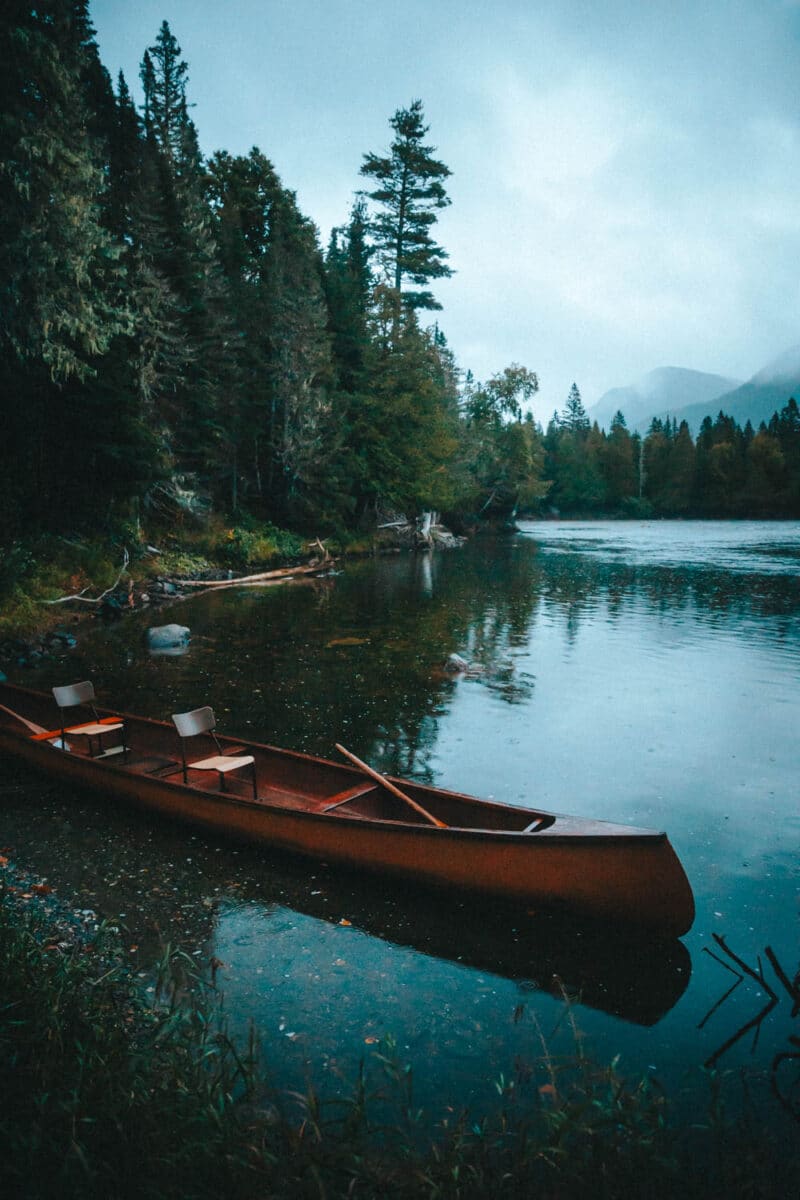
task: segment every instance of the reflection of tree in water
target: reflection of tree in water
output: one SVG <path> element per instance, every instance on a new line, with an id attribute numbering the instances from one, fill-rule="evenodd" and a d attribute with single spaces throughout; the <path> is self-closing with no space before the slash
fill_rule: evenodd
<path id="1" fill-rule="evenodd" d="M 799 605 L 796 578 L 786 575 L 757 575 L 694 567 L 642 566 L 598 561 L 587 557 L 560 553 L 541 557 L 547 568 L 539 572 L 542 605 L 563 615 L 567 639 L 573 640 L 585 618 L 592 616 L 600 609 L 613 621 L 624 620 L 634 607 L 662 617 L 691 611 L 693 620 L 716 625 L 720 616 L 742 619 L 786 617 L 786 621 L 774 623 L 775 635 L 782 640 L 797 634 L 794 627 Z"/>
<path id="2" fill-rule="evenodd" d="M 152 660 L 140 649 L 147 613 L 87 641 L 71 658 L 71 672 L 99 679 L 109 703 L 163 719 L 176 710 L 211 703 L 224 731 L 328 756 L 337 740 L 386 771 L 427 779 L 439 721 L 459 687 L 485 688 L 509 705 L 527 701 L 535 685 L 535 676 L 521 668 L 534 626 L 545 620 L 570 642 L 586 623 L 599 618 L 617 624 L 642 611 L 675 620 L 685 610 L 694 622 L 716 628 L 721 620 L 772 617 L 773 636 L 789 638 L 797 611 L 796 581 L 785 576 L 738 575 L 720 570 L 634 566 L 572 553 L 542 553 L 531 538 L 478 539 L 458 552 L 398 556 L 352 564 L 337 576 L 265 591 L 224 592 L 200 597 L 162 615 L 192 628 L 191 650 L 183 659 Z M 480 666 L 481 672 L 462 681 L 441 669 L 453 651 Z M 41 686 L 51 686 L 50 669 Z"/>

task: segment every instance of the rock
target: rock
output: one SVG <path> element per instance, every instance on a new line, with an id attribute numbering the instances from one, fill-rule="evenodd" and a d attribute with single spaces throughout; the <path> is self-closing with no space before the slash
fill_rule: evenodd
<path id="1" fill-rule="evenodd" d="M 456 653 L 451 653 L 444 664 L 445 670 L 455 673 L 463 672 L 469 670 L 469 663 L 461 656 Z"/>
<path id="2" fill-rule="evenodd" d="M 484 674 L 485 669 L 480 663 L 470 663 L 457 653 L 451 653 L 443 666 L 445 671 L 452 674 L 462 674 L 469 678 L 473 678 L 478 677 Z"/>
<path id="3" fill-rule="evenodd" d="M 128 594 L 124 592 L 117 591 L 103 598 L 98 611 L 98 615 L 103 619 L 108 620 L 115 620 L 120 618 L 124 610 L 130 608 Z"/>
<path id="4" fill-rule="evenodd" d="M 146 637 L 148 646 L 151 651 L 172 651 L 182 652 L 188 645 L 190 637 L 190 630 L 186 627 L 176 624 L 168 624 L 163 626 L 149 627 Z"/>
<path id="5" fill-rule="evenodd" d="M 56 650 L 71 649 L 76 645 L 76 639 L 74 635 L 64 630 L 56 630 L 46 638 L 46 644 L 52 649 Z"/>
<path id="6" fill-rule="evenodd" d="M 455 549 L 465 544 L 467 538 L 454 535 L 451 531 L 443 527 L 434 527 L 431 531 L 431 536 L 434 543 L 439 549 Z"/>

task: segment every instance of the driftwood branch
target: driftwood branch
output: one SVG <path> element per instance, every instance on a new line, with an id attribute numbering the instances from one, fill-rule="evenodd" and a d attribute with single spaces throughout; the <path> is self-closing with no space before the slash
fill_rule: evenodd
<path id="1" fill-rule="evenodd" d="M 329 557 L 325 562 L 299 567 L 289 567 L 231 579 L 215 580 L 179 580 L 181 588 L 215 589 L 228 588 L 314 573 L 330 565 L 335 560 Z"/>
<path id="2" fill-rule="evenodd" d="M 79 593 L 44 601 L 45 604 L 52 605 L 70 602 L 79 602 L 96 605 L 101 603 L 103 599 L 117 588 L 130 562 L 130 557 L 127 548 L 123 548 L 123 562 L 117 577 L 113 584 L 97 597 L 87 597 L 84 592 L 88 591 L 88 586 Z"/>
<path id="3" fill-rule="evenodd" d="M 316 546 L 323 557 L 323 562 L 327 563 L 333 559 L 327 548 L 326 541 L 323 541 L 318 537 L 307 544 L 311 547 Z"/>

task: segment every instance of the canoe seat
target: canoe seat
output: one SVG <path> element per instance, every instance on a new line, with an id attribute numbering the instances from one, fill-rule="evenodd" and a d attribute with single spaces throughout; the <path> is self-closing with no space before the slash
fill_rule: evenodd
<path id="1" fill-rule="evenodd" d="M 332 797 L 327 797 L 319 812 L 326 813 L 345 805 L 352 800 L 359 798 L 376 789 L 375 783 L 370 780 L 368 780 L 336 794 Z"/>
<path id="2" fill-rule="evenodd" d="M 128 751 L 124 719 L 118 718 L 100 718 L 94 706 L 95 694 L 93 684 L 87 680 L 79 683 L 52 688 L 52 692 L 60 713 L 61 721 L 61 743 L 63 747 L 66 734 L 87 738 L 89 757 L 101 757 L 109 753 L 109 748 L 103 745 L 103 736 L 112 733 L 121 733 L 121 746 L 113 748 L 116 753 L 121 753 L 126 760 Z M 89 709 L 95 719 L 72 725 L 66 725 L 64 715 L 66 709 Z"/>
<path id="3" fill-rule="evenodd" d="M 188 770 L 218 773 L 220 791 L 226 791 L 225 777 L 229 772 L 250 767 L 252 784 L 253 798 L 257 799 L 255 760 L 253 756 L 248 754 L 233 755 L 225 753 L 215 734 L 216 722 L 213 710 L 207 706 L 185 713 L 173 714 L 172 718 L 181 740 L 183 782 L 188 784 Z M 216 754 L 189 762 L 186 756 L 186 740 L 208 734 L 216 750 Z"/>

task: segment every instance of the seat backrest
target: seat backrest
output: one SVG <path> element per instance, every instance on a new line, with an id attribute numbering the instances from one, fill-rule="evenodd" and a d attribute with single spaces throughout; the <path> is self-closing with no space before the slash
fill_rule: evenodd
<path id="1" fill-rule="evenodd" d="M 172 719 L 180 736 L 184 738 L 215 730 L 216 723 L 213 711 L 210 707 L 206 706 L 186 713 L 173 714 Z"/>
<path id="2" fill-rule="evenodd" d="M 65 708 L 93 702 L 95 698 L 95 692 L 91 681 L 85 681 L 79 683 L 52 688 L 53 695 L 59 708 Z"/>

